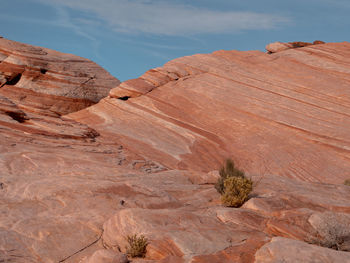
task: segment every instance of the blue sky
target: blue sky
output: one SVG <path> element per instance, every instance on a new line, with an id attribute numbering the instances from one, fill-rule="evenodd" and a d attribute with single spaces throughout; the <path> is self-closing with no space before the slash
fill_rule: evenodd
<path id="1" fill-rule="evenodd" d="M 344 0 L 238 0 L 165 0 L 161 1 L 155 0 L 1 0 L 0 35 L 9 39 L 70 53 L 91 59 L 102 66 L 122 81 L 139 76 L 149 69 L 160 66 L 173 58 L 200 53 L 209 53 L 216 50 L 263 50 L 266 44 L 276 41 L 312 41 L 317 39 L 330 42 L 350 41 L 350 0 Z"/>

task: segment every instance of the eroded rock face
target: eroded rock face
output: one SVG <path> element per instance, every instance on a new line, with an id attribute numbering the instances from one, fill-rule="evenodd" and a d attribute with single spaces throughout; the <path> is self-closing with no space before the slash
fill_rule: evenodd
<path id="1" fill-rule="evenodd" d="M 271 173 L 302 180 L 341 183 L 346 179 L 350 166 L 348 159 L 350 146 L 350 121 L 349 64 L 350 44 L 345 42 L 309 46 L 287 50 L 269 55 L 258 51 L 241 52 L 235 51 L 223 51 L 180 58 L 169 62 L 162 67 L 147 72 L 138 79 L 125 82 L 110 91 L 110 96 L 99 103 L 85 110 L 68 115 L 74 120 L 82 122 L 99 131 L 103 137 L 118 137 L 123 144 L 134 151 L 173 169 L 186 169 L 201 170 L 207 172 L 219 166 L 223 159 L 231 156 L 241 168 L 252 174 Z M 130 99 L 121 101 L 118 97 Z"/>
<path id="2" fill-rule="evenodd" d="M 87 258 L 80 261 L 80 263 L 127 263 L 129 262 L 126 255 L 121 253 L 118 253 L 112 250 L 100 249 L 102 250 L 97 250 L 93 255 Z"/>
<path id="3" fill-rule="evenodd" d="M 67 54 L 44 48 L 24 44 L 2 38 L 0 42 L 0 95 L 7 97 L 17 104 L 29 111 L 44 113 L 50 115 L 62 115 L 82 109 L 97 102 L 108 94 L 109 90 L 119 84 L 119 80 L 115 78 L 96 64 L 89 60 L 71 54 Z"/>
<path id="4" fill-rule="evenodd" d="M 302 262 L 308 263 L 321 262 L 342 262 L 346 263 L 350 262 L 349 253 L 335 251 L 330 249 L 323 249 L 319 247 L 313 245 L 309 245 L 302 242 L 284 238 L 278 237 L 274 237 L 271 242 L 263 246 L 257 253 L 255 263 L 274 263 L 283 262 L 287 263 Z"/>
<path id="5" fill-rule="evenodd" d="M 325 44 L 325 42 L 319 40 L 315 40 L 313 43 L 305 42 L 287 42 L 289 43 L 276 42 L 268 44 L 265 48 L 269 54 L 279 52 L 290 49 L 295 48 L 305 47 L 307 46 L 314 45 Z"/>
<path id="6" fill-rule="evenodd" d="M 109 90 L 119 84 L 119 80 L 113 77 L 106 71 L 93 62 L 86 59 L 44 48 L 28 45 L 5 39 L 0 39 L 0 127 L 11 132 L 15 132 L 42 135 L 47 137 L 79 139 L 93 139 L 99 134 L 85 125 L 65 118 L 61 116 L 84 108 L 96 103 L 108 94 Z"/>
<path id="7" fill-rule="evenodd" d="M 119 85 L 111 80 L 108 85 L 102 79 L 101 86 L 108 86 L 109 96 L 96 104 L 81 111 L 61 116 L 65 112 L 73 112 L 71 97 L 78 100 L 91 93 L 89 88 L 84 94 L 67 91 L 75 85 L 62 84 L 63 93 L 45 93 L 45 85 L 40 86 L 30 74 L 41 71 L 34 65 L 25 67 L 18 80 L 18 74 L 23 68 L 19 61 L 3 69 L 0 96 L 0 262 L 125 262 L 126 235 L 143 234 L 149 239 L 145 259 L 132 259 L 132 262 L 196 263 L 251 262 L 307 262 L 310 258 L 308 253 L 316 253 L 334 261 L 347 259 L 349 252 L 341 252 L 314 245 L 323 243 L 318 239 L 329 229 L 343 225 L 348 230 L 350 210 L 350 186 L 340 185 L 347 177 L 350 166 L 349 157 L 349 77 L 350 43 L 337 43 L 303 47 L 269 55 L 259 52 L 218 51 L 208 55 L 197 55 L 174 60 L 162 67 L 148 71 L 138 79 L 127 81 Z M 217 169 L 226 157 L 231 157 L 254 180 L 254 189 L 249 200 L 240 208 L 223 207 L 214 185 L 218 177 Z M 52 73 L 58 78 L 68 78 L 73 82 L 86 78 L 74 76 L 76 65 L 70 60 L 68 68 L 60 68 L 67 55 L 25 46 L 36 57 L 57 56 L 46 72 L 40 72 L 40 78 L 59 88 L 58 80 L 44 79 Z M 18 50 L 18 43 L 14 43 L 13 51 L 6 39 L 9 61 L 24 59 L 26 53 Z M 19 95 L 32 89 L 41 100 L 30 98 L 31 104 Z M 94 75 L 95 68 L 79 67 L 83 74 Z M 57 95 L 57 105 L 44 98 Z M 340 248 L 346 250 L 349 242 L 344 239 Z M 78 57 L 78 64 L 90 63 Z M 327 224 L 329 218 L 334 219 L 332 225 Z M 55 114 L 52 107 L 61 109 Z M 290 253 L 299 250 L 303 253 Z"/>

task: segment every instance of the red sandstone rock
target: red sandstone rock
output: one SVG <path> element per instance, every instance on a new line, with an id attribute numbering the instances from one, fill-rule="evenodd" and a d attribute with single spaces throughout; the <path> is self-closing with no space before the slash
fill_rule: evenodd
<path id="1" fill-rule="evenodd" d="M 117 252 L 110 250 L 103 249 L 96 251 L 92 256 L 81 261 L 80 263 L 127 263 L 129 262 L 126 255 L 121 253 L 117 253 Z"/>
<path id="2" fill-rule="evenodd" d="M 270 55 L 257 51 L 246 52 L 230 51 L 220 51 L 210 54 L 179 58 L 141 77 L 138 82 L 127 82 L 129 89 L 137 91 L 137 97 L 124 101 L 112 98 L 116 89 L 111 90 L 111 97 L 103 99 L 100 103 L 89 108 L 69 115 L 72 119 L 86 124 L 100 132 L 102 137 L 119 137 L 121 143 L 134 152 L 171 168 L 199 170 L 207 172 L 220 165 L 224 159 L 230 156 L 249 174 L 271 173 L 302 180 L 341 183 L 345 180 L 350 169 L 350 163 L 347 158 L 350 147 L 350 136 L 348 132 L 350 125 L 349 94 L 348 83 L 350 44 L 346 42 L 312 45 L 296 49 L 291 49 Z M 147 91 L 152 80 L 155 86 L 151 91 Z M 159 72 L 160 79 L 157 83 L 155 71 Z M 141 84 L 147 80 L 145 90 Z"/>
<path id="3" fill-rule="evenodd" d="M 0 41 L 0 94 L 6 96 L 8 95 L 14 102 L 19 104 L 27 110 L 36 112 L 45 110 L 46 114 L 57 114 L 62 115 L 82 109 L 97 102 L 102 98 L 106 96 L 111 88 L 119 84 L 119 81 L 93 62 L 86 59 L 69 54 L 62 53 L 44 48 L 32 46 L 1 38 Z"/>
<path id="4" fill-rule="evenodd" d="M 343 225 L 348 229 L 350 210 L 350 187 L 339 184 L 347 178 L 350 167 L 349 156 L 350 96 L 348 86 L 349 79 L 350 43 L 312 45 L 268 55 L 261 52 L 218 51 L 211 54 L 180 58 L 148 72 L 139 78 L 120 84 L 91 62 L 78 58 L 65 69 L 60 63 L 69 56 L 0 39 L 8 44 L 7 51 L 13 58 L 2 64 L 1 81 L 6 84 L 0 90 L 0 261 L 23 262 L 68 262 L 114 260 L 126 246 L 125 235 L 143 234 L 150 240 L 145 259 L 132 259 L 133 262 L 194 262 L 198 263 L 235 262 L 308 262 L 310 253 L 317 253 L 317 259 L 322 256 L 345 263 L 349 252 L 340 252 L 305 243 L 323 234 L 331 217 L 335 226 Z M 254 190 L 249 201 L 240 208 L 224 208 L 214 187 L 218 174 L 216 170 L 226 157 L 233 157 L 237 165 L 245 170 L 248 176 L 253 176 Z M 112 88 L 108 96 L 96 104 L 81 111 L 62 116 L 63 113 L 77 110 L 72 103 L 72 96 L 82 108 L 81 97 L 95 92 L 74 93 L 74 84 L 57 84 L 57 80 L 45 79 L 55 67 L 55 77 L 79 82 L 72 72 L 79 69 L 82 74 L 94 75 L 95 69 L 110 80 L 98 80 L 106 92 Z M 56 55 L 46 73 L 40 73 L 46 82 L 64 90 L 46 94 L 45 85 L 39 86 L 32 75 L 34 70 L 19 62 L 26 53 L 22 48 L 42 59 Z M 79 67 L 74 63 L 85 63 L 91 66 Z M 14 84 L 19 72 L 23 72 L 20 80 Z M 342 248 L 347 249 L 348 243 L 344 242 Z M 116 98 L 129 97 L 127 101 Z"/>
<path id="5" fill-rule="evenodd" d="M 325 44 L 325 42 L 319 40 L 315 40 L 313 43 L 305 42 L 301 42 L 299 41 L 295 42 L 291 42 L 287 43 L 277 42 L 271 43 L 266 46 L 266 49 L 270 54 L 273 53 L 279 52 L 293 48 L 297 48 L 304 47 L 308 46 L 313 45 Z"/>
<path id="6" fill-rule="evenodd" d="M 350 262 L 349 253 L 336 251 L 330 249 L 326 249 L 313 245 L 309 245 L 302 242 L 284 238 L 278 237 L 274 237 L 271 242 L 263 246 L 257 253 L 255 259 L 255 263 L 271 263 L 284 262 L 288 263 L 301 262 L 309 263 L 320 262 L 342 262 L 346 263 Z"/>
<path id="7" fill-rule="evenodd" d="M 313 45 L 324 44 L 325 44 L 325 42 L 320 40 L 315 40 L 313 43 Z"/>
<path id="8" fill-rule="evenodd" d="M 285 50 L 292 48 L 292 45 L 288 44 L 290 43 L 275 42 L 273 43 L 268 44 L 265 48 L 268 52 L 273 53 L 279 52 Z"/>

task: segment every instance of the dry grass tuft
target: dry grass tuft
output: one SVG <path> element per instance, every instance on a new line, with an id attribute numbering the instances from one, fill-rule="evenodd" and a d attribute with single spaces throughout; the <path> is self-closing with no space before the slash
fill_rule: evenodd
<path id="1" fill-rule="evenodd" d="M 239 207 L 243 205 L 249 198 L 249 194 L 252 190 L 253 188 L 253 184 L 252 180 L 245 177 L 228 177 L 224 182 L 224 186 L 225 190 L 221 198 L 222 202 L 225 206 L 232 207 Z"/>
<path id="2" fill-rule="evenodd" d="M 133 258 L 137 257 L 141 257 L 141 258 L 145 257 L 146 253 L 146 248 L 148 244 L 148 239 L 143 235 L 137 236 L 136 234 L 134 235 L 130 235 L 126 237 L 126 239 L 128 243 L 128 247 L 126 247 L 126 252 L 129 256 Z"/>
<path id="3" fill-rule="evenodd" d="M 244 172 L 235 167 L 235 166 L 234 162 L 230 159 L 228 159 L 224 162 L 226 163 L 221 167 L 219 172 L 220 176 L 215 186 L 216 190 L 221 194 L 225 193 L 224 192 L 224 182 L 227 178 L 232 177 L 244 177 Z"/>
<path id="4" fill-rule="evenodd" d="M 230 207 L 240 207 L 243 203 L 247 201 L 249 197 L 249 193 L 253 190 L 253 181 L 245 176 L 244 172 L 235 167 L 234 163 L 231 159 L 227 159 L 225 163 L 221 168 L 219 173 L 220 177 L 215 185 L 216 190 L 222 195 L 221 200 L 224 205 Z"/>

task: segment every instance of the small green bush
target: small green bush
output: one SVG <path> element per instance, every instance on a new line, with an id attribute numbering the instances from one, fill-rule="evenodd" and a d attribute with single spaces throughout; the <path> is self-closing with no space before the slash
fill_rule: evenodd
<path id="1" fill-rule="evenodd" d="M 221 194 L 225 193 L 224 192 L 224 182 L 227 178 L 232 177 L 244 177 L 244 172 L 236 168 L 233 161 L 230 159 L 228 159 L 225 161 L 225 165 L 222 166 L 219 171 L 220 177 L 215 185 L 216 190 Z"/>
<path id="2" fill-rule="evenodd" d="M 252 180 L 245 177 L 230 177 L 224 180 L 224 192 L 221 198 L 222 202 L 225 206 L 232 207 L 239 207 L 245 203 L 248 199 L 249 198 L 249 194 L 252 190 L 253 188 L 253 184 Z"/>
<path id="3" fill-rule="evenodd" d="M 348 179 L 344 181 L 344 185 L 350 186 L 350 179 Z"/>
<path id="4" fill-rule="evenodd" d="M 143 235 L 138 236 L 135 234 L 136 235 L 127 236 L 126 238 L 128 243 L 128 247 L 126 247 L 126 252 L 129 256 L 133 258 L 136 257 L 145 257 L 146 253 L 146 248 L 148 244 L 148 239 Z"/>

